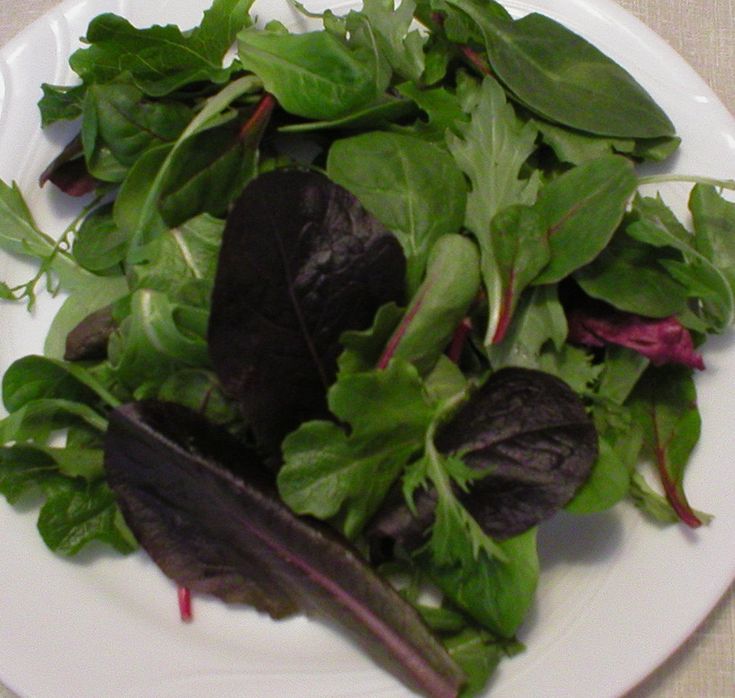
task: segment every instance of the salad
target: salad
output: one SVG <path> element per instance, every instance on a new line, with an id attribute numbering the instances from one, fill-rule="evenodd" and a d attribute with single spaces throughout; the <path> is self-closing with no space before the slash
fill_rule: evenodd
<path id="1" fill-rule="evenodd" d="M 599 512 L 628 497 L 656 520 L 698 528 L 709 519 L 684 496 L 684 471 L 701 428 L 692 373 L 704 369 L 703 339 L 728 328 L 733 313 L 731 235 L 735 212 L 719 191 L 731 183 L 699 180 L 690 193 L 691 231 L 659 199 L 641 195 L 636 163 L 667 160 L 680 145 L 671 121 L 630 76 L 582 39 L 540 14 L 516 20 L 494 2 L 370 3 L 342 17 L 326 12 L 319 31 L 292 35 L 281 24 L 255 25 L 248 3 L 219 0 L 191 33 L 168 27 L 138 29 L 113 14 L 95 18 L 71 64 L 83 82 L 76 86 L 45 86 L 40 106 L 44 124 L 81 118 L 78 134 L 40 177 L 80 200 L 80 215 L 58 241 L 38 230 L 17 186 L 1 184 L 6 251 L 39 259 L 38 273 L 21 285 L 2 284 L 4 298 L 34 305 L 41 285 L 70 293 L 49 332 L 46 356 L 25 356 L 4 372 L 0 491 L 13 503 L 33 488 L 44 493 L 38 528 L 49 548 L 70 556 L 95 540 L 125 553 L 140 544 L 180 586 L 185 614 L 189 589 L 249 603 L 277 618 L 303 609 L 343 621 L 408 683 L 430 696 L 481 692 L 497 661 L 522 649 L 515 636 L 531 605 L 538 578 L 536 528 L 561 508 L 579 514 Z M 654 464 L 664 494 L 658 494 L 638 464 Z M 236 39 L 237 58 L 225 59 Z"/>

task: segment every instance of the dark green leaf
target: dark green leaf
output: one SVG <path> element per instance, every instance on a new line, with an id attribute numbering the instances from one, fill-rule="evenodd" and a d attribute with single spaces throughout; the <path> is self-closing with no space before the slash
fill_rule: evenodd
<path id="1" fill-rule="evenodd" d="M 83 107 L 86 86 L 82 85 L 72 86 L 58 86 L 46 84 L 42 84 L 43 97 L 38 102 L 41 118 L 42 127 L 45 128 L 53 123 L 63 120 L 73 120 L 81 116 Z"/>

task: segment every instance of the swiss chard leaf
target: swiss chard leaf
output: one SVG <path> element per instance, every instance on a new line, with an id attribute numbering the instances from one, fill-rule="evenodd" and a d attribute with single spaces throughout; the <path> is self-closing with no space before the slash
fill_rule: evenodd
<path id="1" fill-rule="evenodd" d="M 346 330 L 368 328 L 378 308 L 391 300 L 401 302 L 404 291 L 405 261 L 396 238 L 368 213 L 350 193 L 317 173 L 293 170 L 278 170 L 259 176 L 248 185 L 227 220 L 212 301 L 209 344 L 213 365 L 227 392 L 239 402 L 262 447 L 275 455 L 283 437 L 305 420 L 326 414 L 325 392 L 334 380 L 340 348 L 339 337 Z"/>
<path id="2" fill-rule="evenodd" d="M 370 132 L 335 142 L 330 149 L 327 164 L 327 173 L 331 179 L 353 193 L 370 212 L 398 237 L 407 259 L 409 292 L 415 292 L 423 277 L 427 260 L 433 245 L 441 236 L 459 232 L 465 217 L 466 185 L 462 173 L 445 149 L 412 136 L 385 132 Z M 361 167 L 355 167 L 355 162 L 361 162 Z"/>
<path id="3" fill-rule="evenodd" d="M 437 241 L 431 251 L 424 280 L 386 344 L 377 364 L 377 368 L 385 368 L 393 358 L 399 358 L 413 364 L 422 376 L 426 376 L 432 369 L 448 345 L 454 333 L 475 300 L 480 289 L 480 258 L 475 244 L 467 238 L 455 234 L 444 236 Z"/>
<path id="4" fill-rule="evenodd" d="M 163 571 L 182 586 L 233 601 L 248 602 L 277 618 L 300 609 L 328 616 L 342 624 L 360 644 L 365 644 L 408 683 L 437 698 L 456 696 L 465 679 L 463 674 L 422 622 L 416 612 L 337 535 L 309 520 L 299 518 L 280 502 L 271 478 L 254 452 L 192 412 L 164 403 L 137 403 L 114 412 L 106 443 L 106 469 L 126 518 L 139 540 Z"/>
<path id="5" fill-rule="evenodd" d="M 680 520 L 688 526 L 694 528 L 701 526 L 703 521 L 689 505 L 684 490 L 683 481 L 690 454 L 698 441 L 701 429 L 701 419 L 696 403 L 696 389 L 689 370 L 676 367 L 648 368 L 631 397 L 631 406 L 637 421 L 644 429 L 644 453 L 656 466 L 665 494 L 670 506 Z"/>

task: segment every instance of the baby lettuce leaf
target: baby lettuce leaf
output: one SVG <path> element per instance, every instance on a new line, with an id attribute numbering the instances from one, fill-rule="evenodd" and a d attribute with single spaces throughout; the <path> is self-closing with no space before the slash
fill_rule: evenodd
<path id="1" fill-rule="evenodd" d="M 381 504 L 388 490 L 401 473 L 409 460 L 422 446 L 425 433 L 435 414 L 435 410 L 414 367 L 396 359 L 385 369 L 341 375 L 329 392 L 328 399 L 331 412 L 343 425 L 349 425 L 349 431 L 331 421 L 309 421 L 285 438 L 283 445 L 284 464 L 278 475 L 278 486 L 281 497 L 296 513 L 313 515 L 323 520 L 332 519 L 349 538 L 355 537 Z"/>
<path id="2" fill-rule="evenodd" d="M 466 678 L 421 620 L 416 611 L 368 567 L 361 557 L 338 535 L 313 520 L 296 517 L 278 498 L 272 477 L 254 452 L 192 411 L 164 402 L 131 403 L 113 412 L 105 446 L 108 477 L 128 523 L 138 539 L 160 568 L 181 586 L 218 596 L 228 602 L 247 602 L 277 618 L 302 610 L 339 621 L 360 643 L 409 684 L 436 698 L 456 696 Z"/>
<path id="3" fill-rule="evenodd" d="M 698 184 L 692 190 L 689 201 L 689 208 L 692 214 L 696 248 L 725 275 L 731 287 L 735 290 L 735 234 L 735 205 L 720 195 L 714 186 Z"/>
<path id="4" fill-rule="evenodd" d="M 446 348 L 458 326 L 468 312 L 480 289 L 480 257 L 474 242 L 463 236 L 454 234 L 441 237 L 434 245 L 431 251 L 424 280 L 413 298 L 401 320 L 388 340 L 377 364 L 377 368 L 385 368 L 393 358 L 399 358 L 413 364 L 422 376 L 428 375 Z"/>
<path id="5" fill-rule="evenodd" d="M 271 454 L 276 454 L 282 438 L 302 422 L 326 414 L 326 391 L 335 379 L 340 336 L 345 330 L 369 328 L 377 309 L 389 301 L 402 302 L 404 292 L 405 260 L 397 239 L 361 206 L 354 196 L 319 173 L 294 170 L 274 170 L 251 181 L 229 215 L 225 229 L 213 295 L 208 345 L 214 367 L 227 393 L 239 402 L 246 420 L 253 429 L 259 444 Z"/>
<path id="6" fill-rule="evenodd" d="M 208 80 L 217 83 L 224 83 L 233 71 L 223 66 L 224 57 L 240 29 L 252 23 L 248 13 L 253 0 L 215 0 L 211 8 L 205 12 L 201 25 L 184 34 L 178 27 L 171 25 L 138 29 L 123 18 L 110 13 L 99 15 L 89 25 L 86 36 L 87 48 L 79 49 L 70 58 L 70 66 L 87 84 L 112 82 L 122 73 L 128 73 L 136 85 L 148 95 L 161 96 L 196 82 Z"/>
<path id="7" fill-rule="evenodd" d="M 637 187 L 637 179 L 631 162 L 622 156 L 608 155 L 575 167 L 552 181 L 540 191 L 535 209 L 544 221 L 551 250 L 551 260 L 534 282 L 546 284 L 559 281 L 575 270 L 593 260 L 608 244 L 622 220 L 627 206 Z"/>
<path id="8" fill-rule="evenodd" d="M 675 135 L 674 126 L 662 110 L 628 72 L 581 37 L 557 22 L 541 14 L 531 13 L 516 21 L 502 20 L 468 0 L 447 0 L 448 4 L 461 10 L 474 20 L 482 34 L 492 70 L 521 103 L 544 118 L 579 130 L 606 136 L 625 138 L 654 138 Z"/>
<path id="9" fill-rule="evenodd" d="M 273 94 L 284 109 L 294 115 L 320 120 L 336 119 L 373 104 L 382 96 L 388 86 L 390 76 L 380 71 L 380 53 L 377 47 L 358 46 L 353 48 L 343 40 L 325 31 L 296 34 L 285 33 L 280 27 L 261 29 L 251 27 L 239 33 L 239 56 L 244 68 L 258 76 L 262 80 L 267 92 Z"/>
<path id="10" fill-rule="evenodd" d="M 354 194 L 370 212 L 398 237 L 407 259 L 409 293 L 415 292 L 423 278 L 427 260 L 433 245 L 440 236 L 459 232 L 465 216 L 466 186 L 463 175 L 446 149 L 410 135 L 382 132 L 370 132 L 349 138 L 336 141 L 330 148 L 327 165 L 327 172 L 330 178 Z"/>

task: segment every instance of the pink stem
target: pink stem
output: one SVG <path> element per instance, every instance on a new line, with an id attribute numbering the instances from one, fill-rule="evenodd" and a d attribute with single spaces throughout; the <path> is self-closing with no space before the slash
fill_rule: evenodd
<path id="1" fill-rule="evenodd" d="M 191 622 L 193 618 L 192 611 L 191 596 L 190 589 L 186 587 L 178 586 L 178 602 L 180 615 L 182 622 Z"/>

